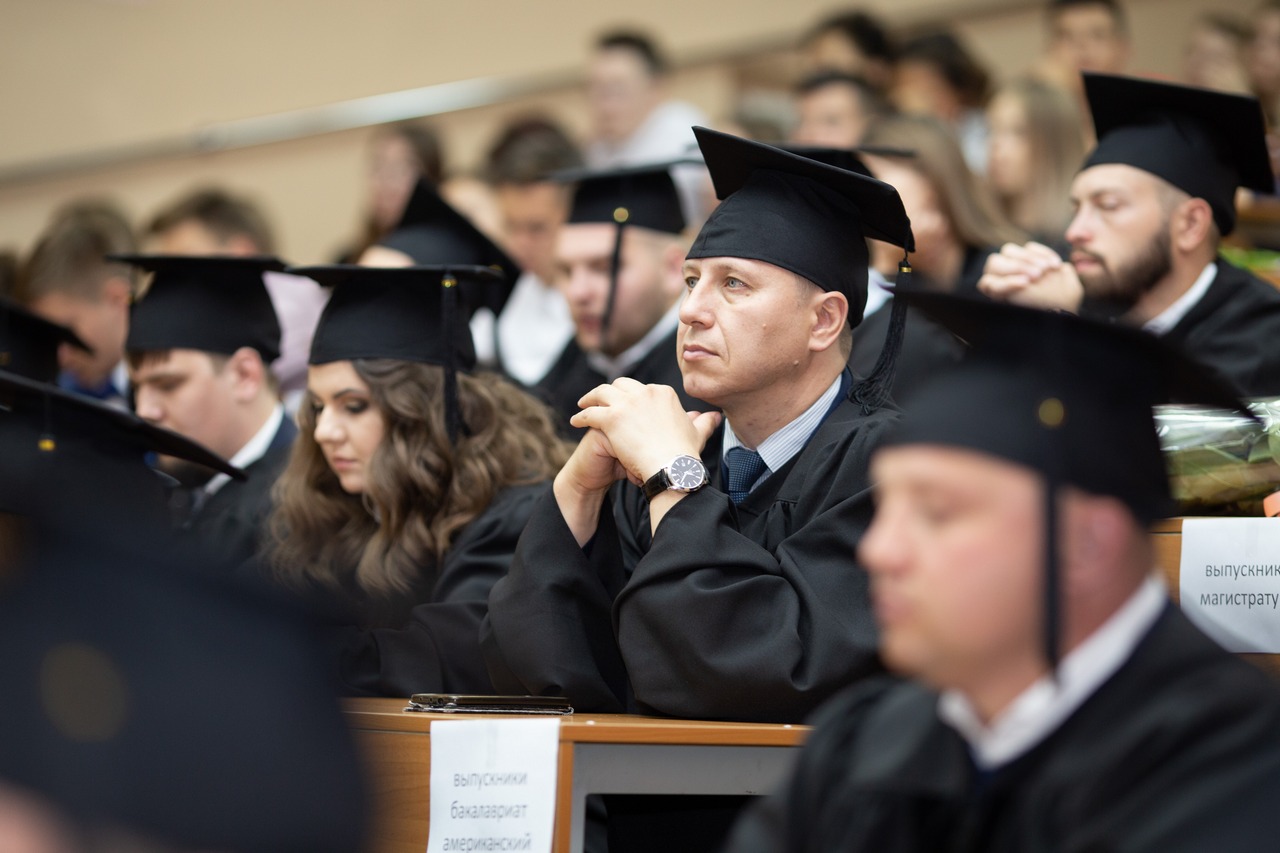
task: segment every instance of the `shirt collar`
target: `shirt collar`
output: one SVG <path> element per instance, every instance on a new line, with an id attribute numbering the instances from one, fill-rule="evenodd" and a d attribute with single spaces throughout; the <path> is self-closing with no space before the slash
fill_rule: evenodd
<path id="1" fill-rule="evenodd" d="M 1109 678 L 1122 666 L 1162 612 L 1166 599 L 1163 583 L 1152 574 L 1112 616 L 1061 661 L 1055 677 L 1043 676 L 1021 693 L 988 726 L 981 721 L 967 697 L 955 690 L 943 691 L 938 704 L 938 717 L 965 738 L 979 769 L 992 769 L 1005 765 L 1027 752 L 1050 735 Z"/>
<path id="2" fill-rule="evenodd" d="M 779 470 L 802 449 L 830 409 L 841 386 L 842 376 L 837 376 L 831 386 L 802 414 L 767 438 L 755 449 L 765 463 L 767 469 L 756 482 Z M 730 423 L 726 419 L 723 434 L 722 458 L 731 448 L 744 446 L 734 432 Z"/>
<path id="3" fill-rule="evenodd" d="M 885 304 L 892 298 L 892 294 L 887 288 L 891 285 L 884 275 L 874 268 L 868 268 L 868 283 L 867 298 L 863 313 L 863 319 L 869 316 Z"/>
<path id="4" fill-rule="evenodd" d="M 258 431 L 229 461 L 231 465 L 243 469 L 262 458 L 269 448 L 275 435 L 282 423 L 284 414 L 282 405 L 277 404 L 264 424 Z M 211 496 L 232 479 L 226 473 L 216 473 L 203 488 L 206 496 Z"/>
<path id="5" fill-rule="evenodd" d="M 616 357 L 611 358 L 599 352 L 586 352 L 586 360 L 592 368 L 606 377 L 609 382 L 626 375 L 638 363 L 663 339 L 678 327 L 681 301 L 677 299 L 669 309 L 641 340 Z M 671 356 L 675 358 L 674 351 Z"/>
<path id="6" fill-rule="evenodd" d="M 1142 328 L 1147 332 L 1157 335 L 1165 335 L 1202 299 L 1215 278 L 1217 270 L 1216 262 L 1210 262 L 1189 289 L 1165 310 L 1145 323 Z"/>

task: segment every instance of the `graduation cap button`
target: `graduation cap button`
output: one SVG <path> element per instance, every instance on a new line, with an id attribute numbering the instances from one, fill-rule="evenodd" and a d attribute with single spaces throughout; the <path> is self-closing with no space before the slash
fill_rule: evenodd
<path id="1" fill-rule="evenodd" d="M 620 224 L 626 222 L 630 216 L 629 210 L 625 207 L 620 206 L 615 209 L 613 214 L 615 222 Z"/>
<path id="2" fill-rule="evenodd" d="M 1040 423 L 1047 428 L 1055 429 L 1061 426 L 1065 419 L 1065 408 L 1061 400 L 1055 397 L 1050 397 L 1040 403 L 1037 414 Z"/>

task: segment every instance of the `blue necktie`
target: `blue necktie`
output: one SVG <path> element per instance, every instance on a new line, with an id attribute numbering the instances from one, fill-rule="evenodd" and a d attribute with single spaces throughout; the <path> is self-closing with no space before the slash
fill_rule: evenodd
<path id="1" fill-rule="evenodd" d="M 750 492 L 751 488 L 766 469 L 766 465 L 760 454 L 742 447 L 733 447 L 726 452 L 725 462 L 727 469 L 726 485 L 731 501 L 735 504 L 740 504 Z"/>

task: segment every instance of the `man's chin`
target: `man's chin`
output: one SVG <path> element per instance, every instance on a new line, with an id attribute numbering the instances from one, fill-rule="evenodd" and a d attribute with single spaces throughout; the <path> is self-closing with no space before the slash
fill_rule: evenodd
<path id="1" fill-rule="evenodd" d="M 1118 319 L 1133 309 L 1140 294 L 1127 291 L 1106 276 L 1079 276 L 1085 297 L 1089 301 L 1092 315 L 1110 319 Z"/>

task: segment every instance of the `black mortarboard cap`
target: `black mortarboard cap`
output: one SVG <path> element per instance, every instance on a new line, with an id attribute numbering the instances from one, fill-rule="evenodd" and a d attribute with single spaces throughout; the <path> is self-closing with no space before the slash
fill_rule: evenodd
<path id="1" fill-rule="evenodd" d="M 486 266 L 420 266 L 389 268 L 338 265 L 297 268 L 290 271 L 332 288 L 332 294 L 320 317 L 312 341 L 309 363 L 320 364 L 343 360 L 382 358 L 441 365 L 445 368 L 447 417 L 452 433 L 462 428 L 456 397 L 456 371 L 473 369 L 477 360 L 469 326 L 470 316 L 479 305 L 470 292 L 501 279 L 501 273 Z"/>
<path id="2" fill-rule="evenodd" d="M 58 347 L 65 343 L 87 352 L 92 351 L 71 329 L 49 321 L 4 297 L 0 297 L 0 369 L 43 382 L 55 382 L 59 374 Z"/>
<path id="3" fill-rule="evenodd" d="M 1099 143 L 1085 160 L 1084 168 L 1107 164 L 1122 164 L 1139 168 L 1210 204 L 1217 226 L 1224 236 L 1234 229 L 1236 217 L 1234 199 L 1236 188 L 1242 186 L 1269 194 L 1276 190 L 1266 145 L 1263 114 L 1257 98 L 1163 82 L 1111 75 L 1084 73 L 1084 84 Z"/>
<path id="4" fill-rule="evenodd" d="M 23 514 L 54 528 L 131 529 L 146 521 L 169 523 L 164 479 L 146 464 L 146 454 L 154 453 L 176 457 L 243 480 L 243 473 L 204 447 L 176 433 L 148 423 L 133 414 L 25 377 L 0 371 L 0 512 Z"/>
<path id="5" fill-rule="evenodd" d="M 378 245 L 406 253 L 417 266 L 479 266 L 493 268 L 500 276 L 485 281 L 473 289 L 469 298 L 478 300 L 477 307 L 488 307 L 495 315 L 501 312 L 520 274 L 518 265 L 466 217 L 446 202 L 429 179 L 419 178 L 400 220 L 390 234 L 378 241 Z"/>
<path id="6" fill-rule="evenodd" d="M 667 234 L 680 234 L 686 227 L 679 194 L 670 172 L 673 162 L 599 170 L 577 169 L 558 172 L 553 176 L 558 182 L 575 184 L 571 209 L 566 221 L 571 224 L 608 223 L 645 228 Z"/>
<path id="7" fill-rule="evenodd" d="M 552 177 L 558 182 L 575 184 L 572 203 L 566 224 L 614 224 L 616 229 L 609 271 L 609 291 L 602 320 L 601 336 L 607 336 L 615 305 L 624 231 L 628 227 L 639 227 L 662 233 L 677 235 L 684 231 L 686 224 L 680 196 L 670 172 L 672 166 L 698 162 L 686 159 L 607 169 L 572 169 L 555 173 Z"/>
<path id="8" fill-rule="evenodd" d="M 1124 502 L 1140 522 L 1147 523 L 1173 510 L 1166 469 L 1153 418 L 1152 406 L 1172 400 L 1249 411 L 1239 399 L 1211 374 L 1160 338 L 1136 328 L 1087 320 L 1069 314 L 1037 310 L 974 297 L 896 288 L 894 298 L 914 307 L 970 345 L 960 365 L 937 376 L 904 401 L 904 418 L 885 444 L 929 444 L 959 447 L 987 454 L 1030 468 L 1046 478 L 1047 658 L 1057 665 L 1057 603 L 1056 490 L 1068 484 L 1093 494 L 1113 496 Z"/>
<path id="9" fill-rule="evenodd" d="M 690 258 L 735 257 L 766 262 L 797 274 L 825 290 L 842 293 L 849 302 L 849 323 L 859 323 L 867 300 L 868 264 L 867 236 L 904 248 L 900 279 L 911 272 L 904 255 L 915 248 L 909 220 L 896 188 L 874 178 L 772 146 L 695 126 L 694 131 L 711 176 L 717 197 L 724 200 L 709 217 L 686 256 Z M 868 409 L 884 402 L 891 382 L 905 321 L 905 309 L 896 309 L 881 357 L 868 379 L 852 392 Z"/>
<path id="10" fill-rule="evenodd" d="M 0 705 L 0 779 L 43 797 L 89 839 L 124 830 L 141 838 L 140 845 L 104 844 L 103 849 L 212 850 L 258 853 L 299 850 L 351 853 L 361 849 L 367 820 L 365 788 L 359 757 L 337 703 L 332 667 L 316 625 L 278 595 L 238 583 L 233 566 L 209 565 L 201 555 L 129 526 L 117 538 L 43 543 L 0 593 L 0 675 L 6 698 Z"/>
<path id="11" fill-rule="evenodd" d="M 126 350 L 132 353 L 187 349 L 230 355 L 245 346 L 257 350 L 268 365 L 280 356 L 280 324 L 263 280 L 264 272 L 284 270 L 285 264 L 273 257 L 213 257 L 157 255 L 114 255 L 110 258 L 155 273 L 149 286 L 131 308 Z"/>
<path id="12" fill-rule="evenodd" d="M 784 143 L 777 145 L 780 149 L 836 168 L 874 178 L 870 170 L 854 150 L 842 148 Z"/>

